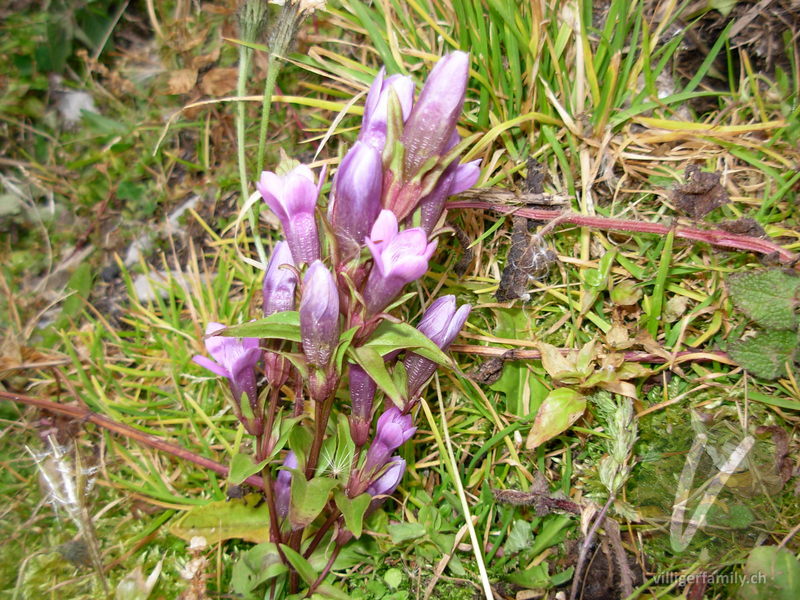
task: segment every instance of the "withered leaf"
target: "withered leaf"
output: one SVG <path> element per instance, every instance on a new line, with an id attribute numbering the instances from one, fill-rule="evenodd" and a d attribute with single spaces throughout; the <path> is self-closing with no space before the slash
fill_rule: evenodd
<path id="1" fill-rule="evenodd" d="M 203 77 L 201 84 L 201 89 L 204 94 L 210 96 L 222 96 L 232 91 L 236 88 L 238 73 L 238 68 L 214 68 L 207 72 Z"/>
<path id="2" fill-rule="evenodd" d="M 196 83 L 198 74 L 196 69 L 180 69 L 171 72 L 170 74 L 165 93 L 170 95 L 179 94 L 184 94 L 190 92 L 194 87 Z"/>
<path id="3" fill-rule="evenodd" d="M 518 216 L 514 216 L 512 222 L 512 239 L 506 262 L 498 289 L 495 296 L 498 301 L 503 302 L 514 299 L 524 297 L 530 281 L 540 278 L 547 274 L 551 265 L 557 260 L 555 253 L 550 250 L 540 236 L 528 233 L 528 219 Z"/>
<path id="4" fill-rule="evenodd" d="M 694 219 L 702 218 L 713 210 L 729 202 L 729 196 L 720 183 L 721 176 L 719 172 L 702 172 L 697 165 L 689 165 L 685 172 L 686 182 L 673 190 L 672 199 L 677 209 L 690 217 Z"/>
<path id="5" fill-rule="evenodd" d="M 763 228 L 755 219 L 749 218 L 740 218 L 740 219 L 729 221 L 724 221 L 719 224 L 719 228 L 727 232 L 739 235 L 743 235 L 762 238 L 766 238 L 767 234 Z"/>

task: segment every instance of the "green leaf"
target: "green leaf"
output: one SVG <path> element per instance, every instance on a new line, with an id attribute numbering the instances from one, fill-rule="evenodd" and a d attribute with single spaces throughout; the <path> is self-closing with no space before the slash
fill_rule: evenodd
<path id="1" fill-rule="evenodd" d="M 317 574 L 315 570 L 307 560 L 294 550 L 285 544 L 280 544 L 284 555 L 294 569 L 307 585 L 311 585 L 317 580 Z"/>
<path id="2" fill-rule="evenodd" d="M 728 285 L 731 299 L 736 307 L 761 326 L 773 329 L 795 329 L 798 324 L 796 311 L 800 289 L 800 277 L 779 269 L 771 269 L 737 274 L 728 277 Z"/>
<path id="3" fill-rule="evenodd" d="M 404 395 L 405 390 L 401 391 L 396 386 L 393 379 L 386 368 L 384 361 L 380 353 L 371 347 L 363 346 L 357 348 L 351 347 L 348 352 L 352 360 L 360 366 L 367 372 L 377 385 L 396 405 L 400 406 L 404 404 Z"/>
<path id="4" fill-rule="evenodd" d="M 214 334 L 215 335 L 234 337 L 252 337 L 266 339 L 281 339 L 299 342 L 300 336 L 299 311 L 282 311 L 261 319 L 226 328 Z"/>
<path id="5" fill-rule="evenodd" d="M 529 521 L 521 519 L 516 519 L 513 524 L 510 532 L 503 549 L 506 556 L 516 553 L 529 547 L 532 540 L 532 526 Z"/>
<path id="6" fill-rule="evenodd" d="M 796 356 L 798 345 L 798 337 L 796 332 L 787 330 L 761 331 L 753 337 L 742 340 L 738 339 L 730 343 L 727 349 L 731 358 L 755 376 L 768 380 L 772 380 L 786 374 L 786 363 L 791 364 Z"/>
<path id="7" fill-rule="evenodd" d="M 341 491 L 337 490 L 334 495 L 334 498 L 337 506 L 344 516 L 346 526 L 356 539 L 360 537 L 362 533 L 364 516 L 372 498 L 369 493 L 363 493 L 355 498 L 351 499 Z"/>
<path id="8" fill-rule="evenodd" d="M 323 582 L 316 588 L 316 592 L 311 596 L 312 600 L 318 600 L 322 599 L 331 600 L 351 600 L 351 597 L 347 593 L 331 584 Z"/>
<path id="9" fill-rule="evenodd" d="M 401 570 L 396 568 L 390 568 L 384 574 L 383 578 L 386 583 L 390 588 L 395 589 L 399 588 L 405 578 Z"/>
<path id="10" fill-rule="evenodd" d="M 257 543 L 269 541 L 269 515 L 267 507 L 259 494 L 248 494 L 245 498 L 214 502 L 193 508 L 175 522 L 169 529 L 172 534 L 187 541 L 196 536 L 203 536 L 209 545 L 228 539 L 242 539 L 246 541 Z"/>
<path id="11" fill-rule="evenodd" d="M 397 544 L 422 537 L 426 531 L 425 526 L 421 523 L 408 523 L 402 523 L 390 524 L 387 528 L 394 544 Z"/>
<path id="12" fill-rule="evenodd" d="M 331 490 L 339 484 L 337 480 L 326 477 L 316 477 L 306 482 L 304 474 L 296 469 L 292 469 L 291 488 L 291 499 L 289 515 L 289 521 L 295 527 L 306 527 L 320 514 L 328 500 Z"/>
<path id="13" fill-rule="evenodd" d="M 233 456 L 230 464 L 228 476 L 228 480 L 235 485 L 239 485 L 247 478 L 259 472 L 268 464 L 270 459 L 268 458 L 258 464 L 254 463 L 252 457 L 249 455 L 238 453 Z"/>
<path id="14" fill-rule="evenodd" d="M 738 600 L 794 600 L 800 597 L 800 563 L 790 550 L 773 546 L 761 546 L 752 550 L 743 569 L 746 581 L 739 590 L 737 596 Z"/>
<path id="15" fill-rule="evenodd" d="M 344 358 L 348 349 L 349 348 L 356 333 L 359 329 L 359 327 L 354 327 L 341 334 L 335 354 L 335 362 L 338 374 L 342 372 L 342 366 Z"/>
<path id="16" fill-rule="evenodd" d="M 570 388 L 559 388 L 550 392 L 539 408 L 535 419 L 526 441 L 526 449 L 533 449 L 568 429 L 584 412 L 586 408 L 586 398 Z"/>
<path id="17" fill-rule="evenodd" d="M 542 563 L 528 569 L 522 570 L 509 575 L 507 578 L 510 582 L 518 585 L 524 588 L 529 589 L 545 588 L 549 586 L 550 580 L 546 563 Z"/>
<path id="18" fill-rule="evenodd" d="M 406 323 L 393 323 L 384 319 L 364 346 L 374 350 L 382 356 L 394 351 L 402 349 L 413 349 L 415 353 L 441 365 L 447 366 L 451 365 L 451 361 L 434 342 L 417 329 Z"/>
<path id="19" fill-rule="evenodd" d="M 303 417 L 284 417 L 282 411 L 280 411 L 277 417 L 275 426 L 273 428 L 273 437 L 277 434 L 277 440 L 270 454 L 270 459 L 275 457 L 285 446 L 294 428 L 300 421 Z"/>
<path id="20" fill-rule="evenodd" d="M 247 595 L 260 585 L 269 580 L 287 572 L 288 568 L 282 562 L 275 543 L 267 542 L 255 546 L 244 552 L 233 565 L 231 583 L 234 592 L 243 595 Z"/>

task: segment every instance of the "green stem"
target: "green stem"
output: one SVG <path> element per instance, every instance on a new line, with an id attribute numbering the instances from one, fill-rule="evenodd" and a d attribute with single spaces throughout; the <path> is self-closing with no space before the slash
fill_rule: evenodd
<path id="1" fill-rule="evenodd" d="M 246 203 L 249 197 L 248 188 L 248 181 L 245 148 L 246 143 L 245 134 L 245 123 L 246 113 L 244 101 L 239 100 L 236 123 L 237 131 L 237 152 L 242 206 Z M 239 48 L 240 59 L 237 84 L 237 96 L 241 98 L 246 95 L 246 89 L 250 68 L 251 50 L 242 44 Z M 262 264 L 267 265 L 267 259 L 258 230 L 258 205 L 256 204 L 248 210 L 248 219 L 253 236 L 257 253 Z"/>
<path id="2" fill-rule="evenodd" d="M 268 60 L 267 73 L 262 101 L 262 110 L 259 134 L 259 140 L 256 165 L 257 169 L 263 169 L 267 130 L 269 122 L 272 99 L 272 95 L 274 91 L 278 74 L 280 70 L 280 66 L 275 55 L 270 51 L 268 55 Z"/>

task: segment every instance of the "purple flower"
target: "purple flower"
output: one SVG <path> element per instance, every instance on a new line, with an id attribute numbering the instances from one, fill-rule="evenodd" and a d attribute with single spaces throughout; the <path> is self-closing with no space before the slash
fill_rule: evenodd
<path id="1" fill-rule="evenodd" d="M 463 164 L 451 164 L 442 174 L 431 192 L 420 200 L 419 207 L 421 214 L 421 227 L 429 234 L 433 231 L 444 209 L 446 199 L 450 196 L 458 194 L 472 187 L 477 181 L 480 174 L 480 159 Z"/>
<path id="2" fill-rule="evenodd" d="M 339 296 L 333 276 L 320 260 L 316 260 L 311 264 L 304 278 L 302 295 L 299 308 L 301 333 L 304 353 L 310 364 L 323 368 L 327 367 L 338 341 L 339 335 Z"/>
<path id="3" fill-rule="evenodd" d="M 388 115 L 388 106 L 390 90 L 393 90 L 397 97 L 401 108 L 403 121 L 407 119 L 412 109 L 414 90 L 414 82 L 408 77 L 397 75 L 385 78 L 385 70 L 383 67 L 378 74 L 371 87 L 366 100 L 361 130 L 359 136 L 359 140 L 374 148 L 378 153 L 382 153 L 385 145 L 386 139 Z"/>
<path id="4" fill-rule="evenodd" d="M 201 366 L 229 380 L 235 403 L 239 404 L 243 393 L 247 394 L 251 406 L 256 406 L 258 399 L 255 374 L 254 368 L 260 359 L 261 354 L 258 338 L 239 338 L 211 335 L 225 328 L 221 323 L 212 322 L 207 325 L 205 343 L 206 349 L 214 360 L 201 355 L 194 356 L 192 360 Z"/>
<path id="5" fill-rule="evenodd" d="M 275 247 L 272 253 L 263 282 L 263 311 L 266 316 L 279 312 L 293 310 L 295 306 L 295 290 L 297 282 L 297 274 L 291 269 L 282 268 L 283 265 L 295 266 L 289 246 L 286 241 L 280 241 Z"/>
<path id="6" fill-rule="evenodd" d="M 414 176 L 429 159 L 444 154 L 453 136 L 463 105 L 469 71 L 470 58 L 468 53 L 457 51 L 449 54 L 439 60 L 431 72 L 406 122 L 401 140 L 405 149 L 404 171 L 406 181 Z"/>
<path id="7" fill-rule="evenodd" d="M 369 145 L 359 141 L 350 150 L 343 159 L 333 182 L 333 192 L 329 212 L 329 218 L 340 246 L 339 250 L 342 262 L 356 255 L 365 237 L 371 229 L 381 209 L 381 194 L 383 174 L 380 153 Z"/>
<path id="8" fill-rule="evenodd" d="M 402 479 L 406 468 L 406 461 L 399 456 L 395 456 L 388 461 L 386 470 L 368 486 L 367 493 L 373 496 L 389 496 L 395 491 Z"/>
<path id="9" fill-rule="evenodd" d="M 273 210 L 280 220 L 293 257 L 296 264 L 312 262 L 320 257 L 320 245 L 315 217 L 315 208 L 319 190 L 314 181 L 313 172 L 305 165 L 299 165 L 286 175 L 280 176 L 272 172 L 264 171 L 256 187 L 269 207 Z"/>
<path id="10" fill-rule="evenodd" d="M 413 425 L 413 420 L 410 415 L 401 413 L 397 407 L 392 406 L 378 418 L 375 437 L 368 450 L 363 469 L 363 473 L 372 476 L 387 463 L 393 452 L 414 435 L 417 429 Z"/>
<path id="11" fill-rule="evenodd" d="M 414 228 L 398 231 L 397 217 L 391 211 L 383 210 L 373 226 L 370 238 L 365 241 L 371 252 L 375 263 L 371 271 L 364 290 L 364 297 L 368 315 L 382 311 L 402 289 L 405 285 L 421 277 L 428 270 L 428 262 L 436 248 L 437 242 L 428 243 L 426 232 L 420 228 Z"/>
<path id="12" fill-rule="evenodd" d="M 375 382 L 366 372 L 363 368 L 355 364 L 349 364 L 349 385 L 351 400 L 351 413 L 349 422 L 350 426 L 351 436 L 356 446 L 361 447 L 367 442 L 372 415 L 372 408 L 377 386 Z"/>
<path id="13" fill-rule="evenodd" d="M 291 484 L 292 472 L 288 470 L 282 469 L 277 474 L 274 486 L 274 494 L 276 510 L 280 517 L 284 518 L 288 515 L 291 495 Z M 298 463 L 297 458 L 294 452 L 290 451 L 286 456 L 282 466 L 293 470 L 298 468 Z"/>
<path id="14" fill-rule="evenodd" d="M 471 310 L 470 305 L 465 304 L 456 310 L 456 300 L 454 295 L 447 295 L 436 300 L 426 311 L 417 329 L 423 333 L 441 349 L 446 350 L 461 330 Z M 433 374 L 436 369 L 435 363 L 414 353 L 408 353 L 403 363 L 407 373 L 408 391 L 409 398 L 413 398 Z"/>

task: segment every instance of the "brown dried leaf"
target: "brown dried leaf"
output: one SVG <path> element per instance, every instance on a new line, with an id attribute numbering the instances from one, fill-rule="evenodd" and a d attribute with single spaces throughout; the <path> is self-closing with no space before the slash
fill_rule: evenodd
<path id="1" fill-rule="evenodd" d="M 196 83 L 198 74 L 196 69 L 180 69 L 171 72 L 170 74 L 165 93 L 169 95 L 181 94 L 185 94 L 191 91 L 194 87 Z"/>
<path id="2" fill-rule="evenodd" d="M 192 68 L 200 70 L 213 64 L 219 59 L 220 53 L 220 48 L 219 46 L 209 53 L 191 57 L 190 61 L 190 65 Z"/>
<path id="3" fill-rule="evenodd" d="M 719 228 L 729 233 L 730 233 L 761 238 L 766 238 L 767 234 L 761 225 L 755 220 L 751 218 L 739 218 L 741 219 L 730 221 L 724 221 L 719 224 Z"/>
<path id="4" fill-rule="evenodd" d="M 236 88 L 238 73 L 238 68 L 214 68 L 205 74 L 201 82 L 201 89 L 204 94 L 211 96 L 222 96 L 232 91 Z"/>
<path id="5" fill-rule="evenodd" d="M 729 196 L 720 183 L 720 173 L 701 172 L 697 165 L 689 165 L 686 170 L 686 183 L 677 186 L 672 195 L 676 208 L 693 219 L 702 218 L 713 210 L 729 202 Z"/>

